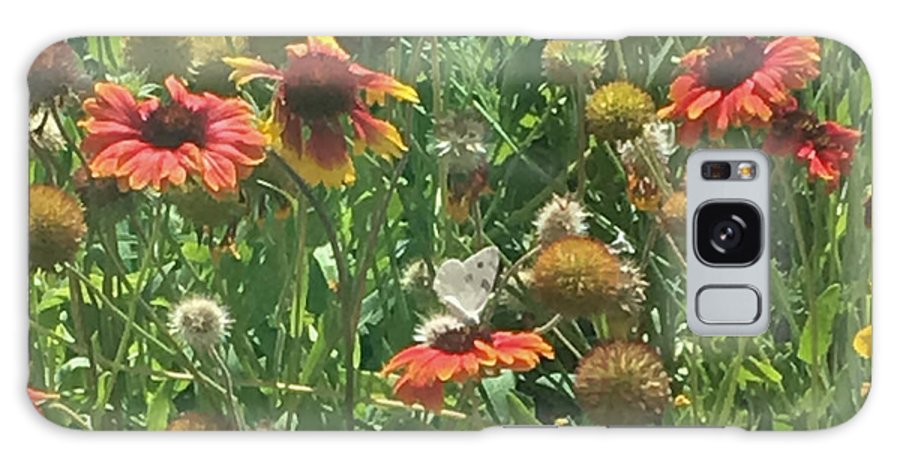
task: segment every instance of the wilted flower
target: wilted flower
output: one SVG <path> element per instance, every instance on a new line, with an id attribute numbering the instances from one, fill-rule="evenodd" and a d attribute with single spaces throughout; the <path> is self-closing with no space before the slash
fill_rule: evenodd
<path id="1" fill-rule="evenodd" d="M 550 82 L 562 85 L 575 85 L 579 83 L 586 84 L 598 77 L 603 68 L 606 57 L 605 43 L 601 41 L 581 40 L 548 40 L 545 44 L 542 52 L 541 59 L 544 72 Z"/>
<path id="2" fill-rule="evenodd" d="M 29 90 L 29 99 L 32 105 L 49 102 L 56 97 L 65 95 L 71 92 L 78 92 L 89 89 L 90 81 L 77 54 L 66 42 L 61 41 L 52 44 L 43 50 L 33 62 L 29 70 L 27 78 Z"/>
<path id="3" fill-rule="evenodd" d="M 170 316 L 169 327 L 172 333 L 181 337 L 192 347 L 199 350 L 206 350 L 211 349 L 223 340 L 232 322 L 226 309 L 218 303 L 206 297 L 194 296 L 179 302 L 174 308 Z"/>
<path id="4" fill-rule="evenodd" d="M 134 208 L 134 195 L 128 191 L 123 192 L 119 189 L 115 180 L 111 178 L 102 178 L 96 179 L 91 176 L 90 172 L 86 166 L 81 166 L 72 174 L 72 182 L 76 193 L 85 207 L 85 215 L 89 224 L 93 225 L 100 221 L 115 223 L 124 218 Z"/>
<path id="5" fill-rule="evenodd" d="M 859 330 L 854 337 L 853 342 L 853 347 L 858 355 L 866 359 L 871 358 L 872 352 L 872 325 L 870 324 Z"/>
<path id="6" fill-rule="evenodd" d="M 447 208 L 449 214 L 453 220 L 459 223 L 465 222 L 469 217 L 471 206 L 483 194 L 490 191 L 488 175 L 488 164 L 486 160 L 483 160 L 475 170 L 469 172 L 461 171 L 452 172 L 448 173 L 447 185 L 448 183 Z"/>
<path id="7" fill-rule="evenodd" d="M 394 395 L 407 404 L 421 403 L 424 407 L 439 412 L 443 406 L 444 383 L 451 381 L 461 383 L 496 374 L 503 369 L 525 371 L 533 369 L 539 362 L 541 357 L 552 359 L 554 355 L 553 349 L 537 333 L 492 331 L 486 328 L 466 324 L 451 316 L 440 315 L 424 323 L 417 331 L 416 339 L 421 343 L 407 348 L 396 354 L 381 371 L 383 376 L 399 370 L 400 377 L 394 385 Z"/>
<path id="8" fill-rule="evenodd" d="M 655 117 L 655 107 L 652 98 L 642 89 L 629 82 L 623 81 L 617 81 L 602 86 L 591 95 L 586 104 L 586 115 L 587 129 L 600 141 L 628 140 L 641 135 L 644 125 L 652 121 Z"/>
<path id="9" fill-rule="evenodd" d="M 615 341 L 596 348 L 581 360 L 576 372 L 575 389 L 576 397 L 588 418 L 594 423 L 600 425 L 646 425 L 658 423 L 669 402 L 670 393 L 670 380 L 664 368 L 661 358 L 654 348 L 643 342 Z"/>
<path id="10" fill-rule="evenodd" d="M 767 125 L 776 109 L 793 105 L 795 100 L 790 94 L 790 90 L 804 87 L 809 80 L 819 75 L 819 45 L 813 37 L 782 37 L 769 42 L 754 38 L 722 38 L 707 46 L 693 50 L 681 58 L 680 65 L 685 71 L 671 83 L 669 94 L 672 103 L 658 111 L 660 117 L 673 119 L 681 122 L 678 132 L 679 143 L 686 146 L 694 146 L 705 129 L 710 139 L 721 139 L 729 127 L 745 125 L 756 127 Z"/>
<path id="11" fill-rule="evenodd" d="M 613 336 L 617 338 L 626 337 L 645 298 L 644 291 L 647 285 L 642 272 L 628 260 L 619 258 L 601 241 L 587 237 L 569 236 L 556 241 L 542 250 L 533 268 L 533 288 L 539 298 L 550 310 L 571 318 L 601 314 L 605 314 Z"/>
<path id="12" fill-rule="evenodd" d="M 54 186 L 46 185 L 32 185 L 29 190 L 29 259 L 31 267 L 52 271 L 55 265 L 72 259 L 77 251 L 82 239 L 86 232 L 83 209 L 76 198 Z"/>
<path id="13" fill-rule="evenodd" d="M 187 411 L 180 414 L 169 422 L 166 429 L 168 431 L 222 431 L 230 429 L 226 419 L 220 415 L 196 411 Z"/>
<path id="14" fill-rule="evenodd" d="M 208 93 L 201 95 L 190 93 L 178 78 L 171 76 L 164 81 L 171 99 L 167 103 L 153 97 L 139 101 L 124 87 L 110 83 L 98 83 L 95 87 L 96 97 L 87 99 L 83 105 L 88 117 L 81 123 L 87 133 L 81 145 L 85 153 L 91 155 L 89 166 L 94 177 L 116 177 L 122 190 L 140 190 L 151 184 L 155 189 L 164 190 L 171 184 L 182 185 L 190 174 L 198 175 L 208 190 L 216 194 L 237 190 L 238 180 L 248 176 L 254 167 L 264 160 L 264 137 L 252 124 L 253 113 L 248 104 L 237 98 L 224 99 Z"/>
<path id="15" fill-rule="evenodd" d="M 545 246 L 567 236 L 581 236 L 586 234 L 588 228 L 586 222 L 589 214 L 580 202 L 569 196 L 559 196 L 555 194 L 540 210 L 534 223 L 540 243 Z"/>
<path id="16" fill-rule="evenodd" d="M 808 163 L 809 180 L 821 179 L 825 181 L 830 192 L 839 185 L 841 176 L 849 173 L 850 164 L 855 154 L 855 148 L 861 137 L 860 132 L 843 126 L 833 121 L 820 122 L 816 116 L 805 111 L 795 110 L 782 114 L 774 121 L 763 146 L 763 152 L 772 155 L 794 156 L 797 160 Z"/>
<path id="17" fill-rule="evenodd" d="M 438 298 L 432 287 L 433 277 L 426 262 L 420 259 L 409 264 L 404 270 L 401 276 L 400 283 L 404 293 L 420 308 L 438 307 L 439 303 Z"/>
<path id="18" fill-rule="evenodd" d="M 643 125 L 640 135 L 630 140 L 616 142 L 616 146 L 621 158 L 627 180 L 626 193 L 630 202 L 640 211 L 656 211 L 659 207 L 661 196 L 660 188 L 653 174 L 654 169 L 661 177 L 668 176 L 668 159 L 677 149 L 674 143 L 674 126 L 670 123 L 654 121 Z"/>
<path id="19" fill-rule="evenodd" d="M 685 221 L 687 206 L 686 191 L 680 190 L 674 192 L 664 201 L 660 211 L 660 217 L 671 233 L 684 233 L 686 224 Z"/>
<path id="20" fill-rule="evenodd" d="M 418 102 L 417 91 L 387 75 L 369 70 L 351 61 L 349 56 L 332 37 L 309 37 L 306 43 L 286 46 L 287 62 L 282 69 L 255 59 L 236 57 L 224 59 L 234 70 L 231 77 L 239 86 L 257 78 L 267 78 L 277 82 L 273 105 L 273 117 L 265 126 L 273 146 L 297 172 L 302 177 L 311 184 L 323 184 L 334 187 L 355 181 L 355 169 L 347 151 L 344 128 L 344 123 L 353 128 L 354 141 L 353 152 L 358 155 L 368 148 L 388 159 L 399 157 L 407 148 L 399 132 L 392 124 L 374 117 L 359 95 L 365 90 L 367 103 L 383 102 L 386 93 L 405 101 Z"/>
<path id="21" fill-rule="evenodd" d="M 438 121 L 434 130 L 437 155 L 446 162 L 450 172 L 460 172 L 469 173 L 479 168 L 486 158 L 487 154 L 487 145 L 485 139 L 487 131 L 485 124 L 472 113 L 463 112 L 446 117 Z"/>
<path id="22" fill-rule="evenodd" d="M 136 71 L 146 73 L 146 77 L 149 82 L 161 82 L 167 77 L 174 74 L 180 76 L 186 75 L 191 64 L 191 38 L 180 36 L 133 36 L 123 38 L 123 54 L 127 63 Z"/>
<path id="23" fill-rule="evenodd" d="M 167 199 L 177 207 L 180 215 L 198 227 L 205 226 L 212 228 L 235 223 L 248 213 L 248 204 L 241 200 L 241 194 L 237 192 L 232 192 L 222 195 L 218 198 L 213 197 L 205 190 L 194 183 L 188 182 L 181 187 L 169 190 L 166 195 Z"/>

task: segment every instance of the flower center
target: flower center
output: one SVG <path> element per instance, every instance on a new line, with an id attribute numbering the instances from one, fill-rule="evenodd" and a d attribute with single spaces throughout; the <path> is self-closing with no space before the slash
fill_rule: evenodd
<path id="1" fill-rule="evenodd" d="M 354 108 L 358 94 L 358 78 L 351 71 L 348 63 L 337 58 L 317 55 L 307 55 L 291 62 L 285 73 L 285 103 L 289 110 L 304 119 L 330 118 L 350 111 Z"/>
<path id="2" fill-rule="evenodd" d="M 204 114 L 193 111 L 178 103 L 172 103 L 167 105 L 161 106 L 152 112 L 142 126 L 141 133 L 142 139 L 158 147 L 169 148 L 176 148 L 187 142 L 203 147 L 206 137 L 206 118 Z"/>
<path id="3" fill-rule="evenodd" d="M 437 335 L 430 345 L 435 348 L 452 353 L 463 353 L 473 349 L 475 341 L 479 340 L 487 342 L 491 342 L 491 333 L 487 328 L 480 326 L 474 326 L 467 325 L 457 328 L 453 328 Z"/>
<path id="4" fill-rule="evenodd" d="M 748 38 L 737 38 L 722 41 L 713 46 L 705 60 L 706 66 L 702 81 L 709 87 L 726 90 L 732 89 L 751 76 L 755 71 L 761 67 L 764 61 L 765 44 L 756 39 Z"/>

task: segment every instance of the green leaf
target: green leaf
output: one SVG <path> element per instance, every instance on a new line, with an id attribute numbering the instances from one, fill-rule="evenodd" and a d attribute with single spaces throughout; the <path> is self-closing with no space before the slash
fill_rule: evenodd
<path id="1" fill-rule="evenodd" d="M 510 410 L 507 396 L 515 387 L 516 383 L 514 374 L 510 371 L 503 371 L 501 375 L 496 377 L 487 378 L 482 381 L 483 386 L 498 418 L 502 423 L 506 424 L 510 423 Z"/>
<path id="2" fill-rule="evenodd" d="M 841 297 L 841 285 L 836 283 L 830 286 L 819 295 L 816 300 L 816 316 L 815 320 L 810 313 L 802 332 L 798 352 L 798 358 L 809 364 L 813 364 L 813 325 L 816 321 L 816 356 L 818 362 L 822 361 L 832 342 L 832 327 L 835 315 L 840 305 Z"/>
<path id="3" fill-rule="evenodd" d="M 162 382 L 158 389 L 154 392 L 147 392 L 147 430 L 156 431 L 165 429 L 168 423 L 168 419 L 171 406 L 171 398 L 174 383 L 168 380 Z"/>
<path id="4" fill-rule="evenodd" d="M 759 360 L 752 356 L 748 358 L 760 372 L 770 381 L 780 386 L 783 377 L 774 367 L 768 359 Z"/>
<path id="5" fill-rule="evenodd" d="M 509 406 L 509 413 L 514 424 L 521 425 L 542 425 L 541 422 L 536 419 L 534 413 L 512 390 L 506 393 L 506 399 Z"/>

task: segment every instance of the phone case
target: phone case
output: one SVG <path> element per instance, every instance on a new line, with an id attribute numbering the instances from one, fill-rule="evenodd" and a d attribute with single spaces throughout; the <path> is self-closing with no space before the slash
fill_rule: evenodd
<path id="1" fill-rule="evenodd" d="M 857 54 L 834 40 L 809 37 L 659 37 L 600 40 L 541 40 L 524 37 L 81 37 L 52 44 L 40 53 L 29 70 L 29 397 L 43 417 L 65 427 L 88 430 L 474 430 L 498 425 L 736 427 L 752 430 L 811 430 L 841 425 L 861 408 L 871 386 L 871 89 L 869 75 Z M 685 262 L 685 159 L 695 148 L 750 148 L 764 151 L 771 163 L 771 311 L 768 331 L 756 337 L 700 337 L 686 327 Z"/>

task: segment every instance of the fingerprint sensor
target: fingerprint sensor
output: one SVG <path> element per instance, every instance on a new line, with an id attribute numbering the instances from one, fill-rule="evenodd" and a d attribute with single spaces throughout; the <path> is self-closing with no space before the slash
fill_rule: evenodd
<path id="1" fill-rule="evenodd" d="M 697 315 L 700 321 L 706 324 L 750 324 L 758 320 L 761 315 L 761 300 L 759 292 L 751 286 L 739 286 L 715 285 L 703 287 L 698 293 L 696 304 Z"/>

